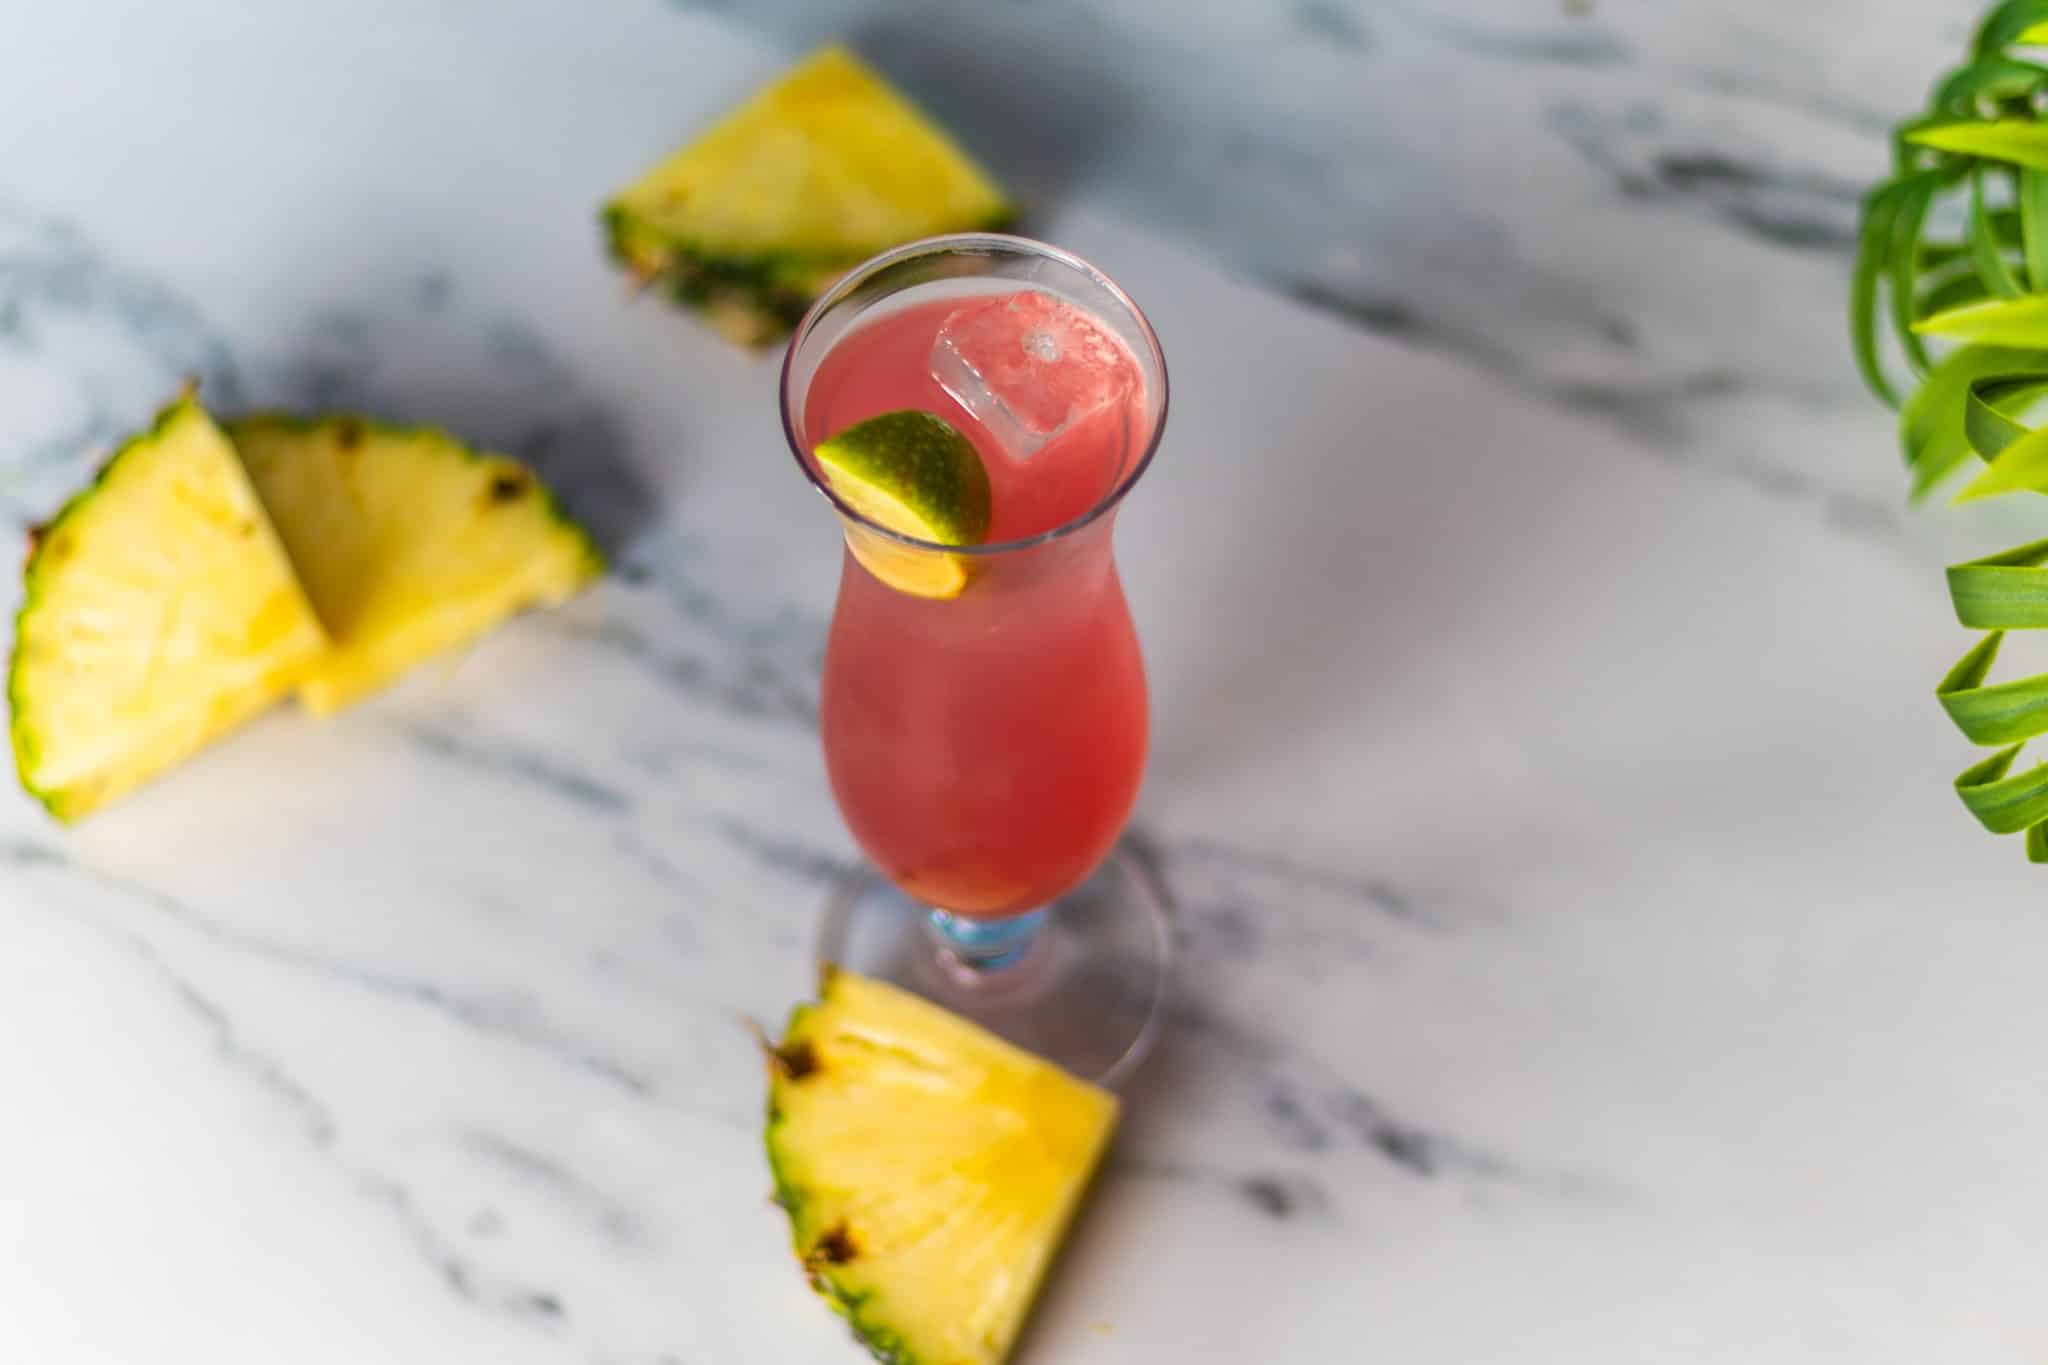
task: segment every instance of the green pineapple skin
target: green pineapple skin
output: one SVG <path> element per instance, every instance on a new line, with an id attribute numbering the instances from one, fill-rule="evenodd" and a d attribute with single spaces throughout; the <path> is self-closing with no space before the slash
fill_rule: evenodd
<path id="1" fill-rule="evenodd" d="M 24 568 L 23 597 L 14 619 L 16 647 L 10 662 L 7 688 L 10 722 L 10 741 L 16 761 L 18 784 L 56 820 L 69 825 L 77 813 L 65 810 L 59 793 L 36 787 L 28 777 L 38 753 L 37 740 L 28 726 L 21 687 L 24 659 L 18 642 L 22 639 L 22 625 L 40 601 L 46 567 L 42 561 L 42 547 L 52 543 L 70 519 L 82 511 L 101 491 L 119 464 L 135 450 L 160 439 L 171 424 L 198 403 L 190 392 L 162 408 L 147 428 L 129 437 L 104 460 L 89 483 L 65 501 L 47 521 L 30 529 L 28 557 Z"/>
<path id="2" fill-rule="evenodd" d="M 862 1317 L 862 1309 L 869 1296 L 846 1286 L 835 1277 L 831 1265 L 813 1263 L 809 1244 L 818 1234 L 809 1224 L 802 1190 L 788 1176 L 788 1162 L 777 1139 L 784 1118 L 775 1100 L 779 1085 L 791 1083 L 776 1073 L 770 1077 L 764 1144 L 774 1188 L 773 1201 L 787 1212 L 791 1225 L 793 1250 L 805 1268 L 812 1285 L 831 1309 L 847 1321 L 852 1337 L 882 1365 L 922 1365 L 895 1331 Z M 805 1038 L 802 1028 L 818 1005 L 807 1003 L 794 1007 L 782 1036 L 785 1041 Z"/>
<path id="3" fill-rule="evenodd" d="M 793 1007 L 779 1042 L 762 1035 L 768 1073 L 764 1146 L 774 1190 L 773 1200 L 789 1217 L 793 1250 L 814 1291 L 847 1323 L 854 1339 L 882 1365 L 936 1365 L 961 1359 L 941 1340 L 922 1340 L 916 1324 L 894 1325 L 885 1320 L 904 1305 L 891 1302 L 887 1282 L 868 1283 L 860 1248 L 830 1208 L 815 1210 L 805 1182 L 814 1178 L 800 1152 L 791 1152 L 785 1131 L 790 1119 L 783 1105 L 824 1062 L 815 1040 L 832 1036 L 832 1027 L 842 1016 L 835 982 L 851 977 L 859 990 L 880 987 L 903 996 L 909 994 L 884 983 L 864 983 L 858 976 L 828 963 L 821 971 L 818 998 Z M 1118 1112 L 1114 1096 L 1066 1078 L 1067 1086 L 1093 1092 L 1094 1125 L 1084 1178 L 1047 1245 L 1054 1251 L 1093 1181 L 1100 1175 Z M 966 1033 L 965 1045 L 980 1048 L 971 1035 L 986 1032 L 925 1001 L 912 1002 Z M 1057 1075 L 1057 1069 L 996 1037 L 986 1041 Z M 1028 1324 L 1021 1316 L 1003 1348 L 1005 1360 Z M 1043 1264 L 1029 1294 L 1031 1298 L 1043 1287 Z M 822 1190 L 819 1202 L 831 1205 L 831 1190 Z M 1068 1097 L 1077 1104 L 1086 1101 L 1079 1093 Z M 835 1237 L 848 1253 L 837 1255 Z M 830 1179 L 830 1162 L 821 1174 Z"/>
<path id="4" fill-rule="evenodd" d="M 727 331 L 740 344 L 764 346 L 789 335 L 815 299 L 812 283 L 820 274 L 836 275 L 859 264 L 862 258 L 821 255 L 795 248 L 748 253 L 710 252 L 670 236 L 636 216 L 623 202 L 613 201 L 599 214 L 608 255 L 627 271 L 666 281 L 668 294 L 679 304 L 705 315 L 729 308 L 753 326 Z M 1018 213 L 1007 205 L 1002 211 L 962 231 L 1003 231 L 1017 224 Z"/>

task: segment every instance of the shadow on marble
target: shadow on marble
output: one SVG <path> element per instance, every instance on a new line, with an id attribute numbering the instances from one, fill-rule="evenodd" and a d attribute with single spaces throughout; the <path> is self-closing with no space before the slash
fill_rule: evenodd
<path id="1" fill-rule="evenodd" d="M 1024 202 L 1027 213 L 1051 208 L 1070 197 L 1111 156 L 1113 142 L 1138 122 L 1140 98 L 1122 49 L 1110 42 L 1088 41 L 1099 21 L 1079 10 L 1052 19 L 1030 6 L 968 8 L 932 0 L 880 7 L 846 0 L 755 0 L 743 8 L 746 26 L 772 34 L 794 52 L 832 41 L 844 42 L 910 94 Z M 716 5 L 670 0 L 673 9 L 717 9 Z"/>
<path id="2" fill-rule="evenodd" d="M 538 330 L 518 320 L 444 322 L 445 302 L 420 289 L 416 317 L 403 310 L 331 311 L 315 316 L 295 343 L 270 356 L 261 390 L 271 402 L 303 412 L 357 410 L 386 421 L 437 425 L 473 446 L 509 454 L 533 466 L 571 514 L 586 526 L 611 562 L 618 563 L 652 523 L 658 504 L 644 475 L 636 468 L 618 417 L 589 395 L 575 373 Z"/>
<path id="3" fill-rule="evenodd" d="M 188 379 L 199 380 L 208 399 L 236 404 L 244 387 L 236 358 L 221 331 L 174 283 L 111 258 L 73 222 L 0 194 L 0 382 L 8 386 L 7 426 L 0 433 L 0 514 L 24 524 L 50 513 L 120 438 Z"/>
<path id="4" fill-rule="evenodd" d="M 1136 95 L 1101 46 L 1071 42 L 1071 35 L 1051 30 L 1031 16 L 983 15 L 978 23 L 965 23 L 955 6 L 929 5 L 868 15 L 845 36 L 847 42 L 936 115 L 1023 202 L 1027 217 L 1051 209 L 1078 187 L 1107 155 L 1118 130 L 1130 126 Z"/>
<path id="5" fill-rule="evenodd" d="M 1369 710 L 1395 694 L 1389 674 L 1400 667 L 1402 651 L 1387 646 L 1444 609 L 1427 598 L 1452 586 L 1403 573 L 1404 544 L 1429 532 L 1427 519 L 1387 493 L 1401 485 L 1387 465 L 1421 458 L 1375 439 L 1376 454 L 1333 440 L 1333 433 L 1369 429 L 1363 416 L 1383 401 L 1366 376 L 1317 375 L 1267 408 L 1257 435 L 1216 429 L 1208 414 L 1187 403 L 1173 419 L 1200 439 L 1168 437 L 1157 480 L 1200 480 L 1203 497 L 1233 509 L 1204 526 L 1204 550 L 1177 566 L 1174 596 L 1200 605 L 1207 624 L 1194 646 L 1151 662 L 1180 699 L 1155 722 L 1156 771 L 1178 782 L 1234 774 L 1294 735 L 1359 724 Z M 1176 393 L 1230 392 L 1223 377 L 1176 373 Z M 1331 583 L 1341 583 L 1345 611 L 1331 611 Z M 1145 549 L 1128 548 L 1128 561 L 1142 571 Z M 1199 319 L 1198 326 L 1226 328 L 1229 319 Z M 1258 449 L 1256 461 L 1228 453 Z"/>

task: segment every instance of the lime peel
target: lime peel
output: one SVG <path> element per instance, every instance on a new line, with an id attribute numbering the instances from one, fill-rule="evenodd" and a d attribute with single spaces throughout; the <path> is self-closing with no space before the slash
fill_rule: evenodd
<path id="1" fill-rule="evenodd" d="M 992 499 L 987 470 L 971 441 L 955 426 L 929 411 L 905 409 L 876 415 L 844 429 L 814 447 L 814 459 L 835 496 L 861 520 L 848 519 L 845 536 L 851 553 L 871 574 L 898 591 L 925 598 L 948 599 L 959 595 L 974 573 L 971 558 L 926 546 L 974 546 L 985 542 L 991 522 Z M 926 544 L 910 545 L 873 531 L 873 525 Z"/>

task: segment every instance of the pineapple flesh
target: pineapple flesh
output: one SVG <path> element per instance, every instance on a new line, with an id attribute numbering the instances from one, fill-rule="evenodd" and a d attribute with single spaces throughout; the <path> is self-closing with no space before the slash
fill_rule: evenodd
<path id="1" fill-rule="evenodd" d="M 1000 1365 L 1012 1346 L 1117 1121 L 1114 1097 L 914 995 L 845 971 L 829 972 L 821 1001 L 795 1011 L 782 1042 L 770 1051 L 770 1088 L 766 1144 L 780 1202 L 789 1214 L 795 1248 L 812 1281 L 875 1356 L 894 1365 Z"/>
<path id="2" fill-rule="evenodd" d="M 1012 204 L 987 174 L 919 110 L 848 51 L 835 45 L 818 51 L 612 199 L 603 212 L 611 253 L 637 278 L 666 281 L 678 299 L 702 312 L 721 333 L 741 344 L 762 345 L 788 332 L 816 295 L 844 270 L 881 251 L 926 235 L 1002 227 L 1015 216 Z"/>
<path id="3" fill-rule="evenodd" d="M 152 428 L 117 450 L 96 480 L 35 535 L 27 564 L 9 681 L 12 743 L 22 784 L 61 820 L 75 820 L 200 749 L 288 692 L 326 648 L 322 630 L 235 451 L 195 399 L 188 395 L 161 411 Z"/>
<path id="4" fill-rule="evenodd" d="M 425 658 L 461 646 L 521 609 L 564 601 L 602 572 L 602 558 L 584 530 L 566 516 L 530 469 L 508 458 L 475 451 L 435 428 L 379 426 L 351 416 L 306 419 L 261 414 L 229 424 L 229 432 L 333 643 L 299 683 L 300 702 L 317 715 L 330 714 L 386 684 Z"/>

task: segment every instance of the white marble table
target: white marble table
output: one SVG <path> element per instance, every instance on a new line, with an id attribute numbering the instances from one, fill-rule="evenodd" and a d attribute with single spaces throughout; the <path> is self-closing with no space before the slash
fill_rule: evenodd
<path id="1" fill-rule="evenodd" d="M 1177 381 L 1167 452 L 1124 516 L 1120 549 L 1156 679 L 1157 749 L 1137 824 L 1181 901 L 1185 972 L 1174 1032 L 1132 1092 L 1127 1130 L 1022 1358 L 1030 1362 L 2015 1362 L 2047 1355 L 2048 880 L 1973 829 L 1946 786 L 1968 757 L 1929 695 L 1965 638 L 1949 623 L 1938 566 L 2032 532 L 2027 507 L 1909 516 L 1883 418 L 1856 392 L 1838 330 L 1853 195 L 1969 9 L 1905 4 L 1511 4 L 1020 6 L 943 24 L 934 5 L 79 4 L 0 13 L 0 513 L 30 520 L 190 372 L 222 406 L 349 404 L 438 421 L 542 460 L 625 550 L 599 590 L 324 726 L 282 711 L 74 833 L 0 794 L 0 1360 L 72 1365 L 178 1362 L 810 1363 L 860 1358 L 794 1272 L 759 1153 L 759 1070 L 741 1018 L 776 1016 L 807 987 L 806 938 L 823 880 L 850 859 L 815 754 L 814 672 L 838 554 L 831 525 L 782 452 L 769 363 L 736 355 L 658 304 L 630 305 L 595 247 L 603 192 L 824 31 L 927 36 L 890 49 L 967 126 L 957 59 L 1011 49 L 1059 77 L 1025 99 L 1064 134 L 1052 149 L 985 127 L 1042 202 L 1038 230 L 1097 259 L 1153 310 Z"/>

